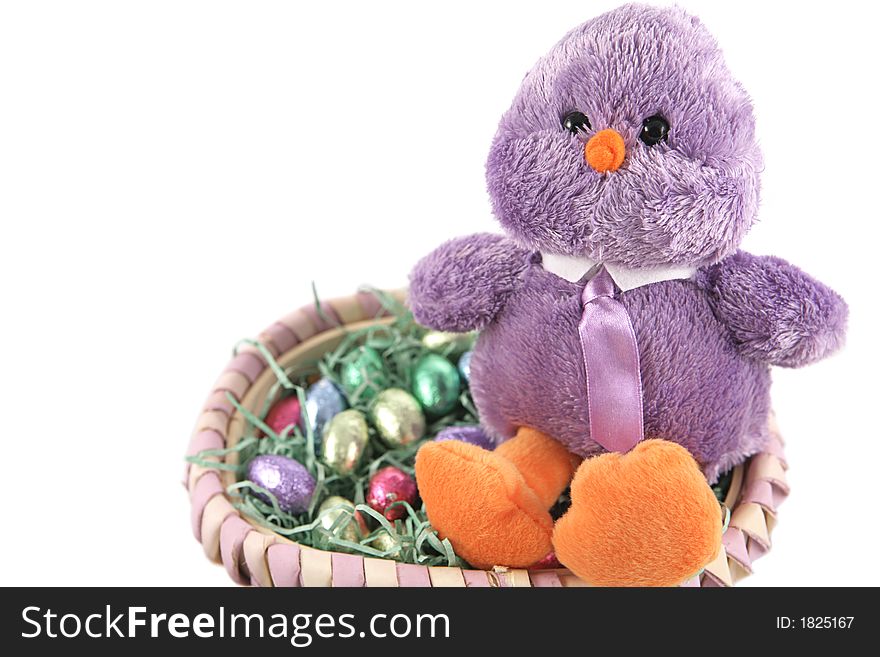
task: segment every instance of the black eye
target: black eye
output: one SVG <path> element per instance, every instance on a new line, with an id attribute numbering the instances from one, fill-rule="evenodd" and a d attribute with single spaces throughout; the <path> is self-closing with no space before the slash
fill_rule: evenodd
<path id="1" fill-rule="evenodd" d="M 653 115 L 643 121 L 642 129 L 639 137 L 643 142 L 649 146 L 653 146 L 663 141 L 667 140 L 670 126 L 668 122 L 660 115 Z"/>
<path id="2" fill-rule="evenodd" d="M 562 127 L 573 134 L 575 134 L 579 131 L 584 131 L 590 129 L 591 125 L 586 115 L 579 111 L 573 111 L 566 114 L 562 119 Z"/>

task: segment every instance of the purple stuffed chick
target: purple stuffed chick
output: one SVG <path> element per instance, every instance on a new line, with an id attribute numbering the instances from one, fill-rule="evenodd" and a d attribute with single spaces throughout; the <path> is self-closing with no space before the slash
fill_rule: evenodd
<path id="1" fill-rule="evenodd" d="M 419 484 L 431 522 L 473 565 L 527 566 L 554 548 L 565 566 L 598 584 L 674 584 L 697 572 L 717 553 L 721 530 L 717 503 L 704 493 L 719 475 L 761 449 L 768 441 L 770 366 L 799 367 L 826 357 L 843 343 L 848 309 L 839 295 L 784 260 L 739 252 L 740 242 L 757 217 L 761 163 L 750 98 L 727 69 L 715 40 L 698 20 L 679 9 L 626 5 L 571 30 L 528 74 L 498 128 L 487 161 L 487 179 L 494 212 L 507 236 L 480 234 L 451 240 L 423 259 L 411 274 L 410 304 L 419 323 L 444 331 L 482 330 L 471 361 L 471 388 L 486 432 L 505 443 L 492 453 L 449 441 L 423 449 L 416 462 Z M 609 453 L 591 438 L 587 383 L 578 328 L 583 309 L 581 290 L 599 262 L 605 266 L 630 317 L 638 345 L 645 441 L 628 454 Z M 572 508 L 556 525 L 542 515 L 572 478 Z M 657 545 L 658 559 L 645 558 L 643 545 Z M 658 519 L 652 526 L 641 517 L 650 513 Z"/>

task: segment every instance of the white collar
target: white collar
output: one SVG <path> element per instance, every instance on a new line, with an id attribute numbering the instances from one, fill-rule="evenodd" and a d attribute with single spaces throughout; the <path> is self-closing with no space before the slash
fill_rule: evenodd
<path id="1" fill-rule="evenodd" d="M 610 263 L 604 263 L 607 270 L 621 290 L 625 291 L 646 285 L 662 281 L 692 278 L 697 268 L 682 266 L 662 266 L 646 268 L 630 268 Z M 543 269 L 571 282 L 579 282 L 599 262 L 587 257 L 573 256 L 541 252 Z"/>

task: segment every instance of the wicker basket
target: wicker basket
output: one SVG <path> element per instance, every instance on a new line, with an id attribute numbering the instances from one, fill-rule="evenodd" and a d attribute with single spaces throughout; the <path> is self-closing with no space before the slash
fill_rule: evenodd
<path id="1" fill-rule="evenodd" d="M 499 568 L 489 571 L 401 564 L 394 561 L 320 550 L 302 546 L 250 522 L 233 507 L 225 491 L 234 480 L 232 472 L 196 465 L 188 466 L 184 481 L 191 500 L 192 529 L 209 559 L 224 565 L 231 578 L 238 584 L 260 586 L 344 586 L 561 587 L 586 586 L 584 582 L 565 569 L 529 570 Z M 774 526 L 777 508 L 788 492 L 783 442 L 771 420 L 771 440 L 766 449 L 735 469 L 726 503 L 732 514 L 719 556 L 697 576 L 682 585 L 691 587 L 730 586 L 751 572 L 751 563 L 770 549 L 770 534 Z M 322 315 L 312 306 L 304 307 L 282 318 L 258 336 L 284 369 L 311 362 L 338 345 L 346 331 L 382 321 L 383 311 L 373 295 L 363 293 L 322 303 Z M 233 446 L 241 439 L 245 426 L 244 418 L 233 408 L 226 396 L 230 392 L 246 409 L 260 409 L 276 377 L 255 349 L 244 348 L 232 359 L 216 382 L 201 412 L 186 455 Z M 393 293 L 402 300 L 403 291 Z M 226 459 L 232 464 L 235 453 Z"/>

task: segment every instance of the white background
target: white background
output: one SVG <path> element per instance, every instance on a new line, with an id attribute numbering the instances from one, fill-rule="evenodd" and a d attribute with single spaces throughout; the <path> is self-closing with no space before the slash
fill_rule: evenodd
<path id="1" fill-rule="evenodd" d="M 484 184 L 483 163 L 494 129 L 526 70 L 570 28 L 616 3 L 590 1 L 242 3 L 155 1 L 3 3 L 0 13 L 0 286 L 2 290 L 3 522 L 0 555 L 2 584 L 228 585 L 226 572 L 206 561 L 190 532 L 188 500 L 180 483 L 183 455 L 197 411 L 235 343 L 309 300 L 311 280 L 324 297 L 351 293 L 361 283 L 398 287 L 416 260 L 447 237 L 494 228 Z M 691 2 L 681 3 L 701 16 L 725 47 L 729 64 L 754 96 L 766 162 L 761 220 L 744 245 L 753 252 L 781 254 L 839 290 L 851 303 L 850 343 L 841 355 L 805 370 L 775 372 L 775 404 L 788 447 L 793 496 L 785 503 L 771 554 L 758 563 L 751 585 L 880 584 L 873 557 L 878 538 L 877 319 L 875 278 L 878 170 L 877 17 L 869 3 Z"/>

